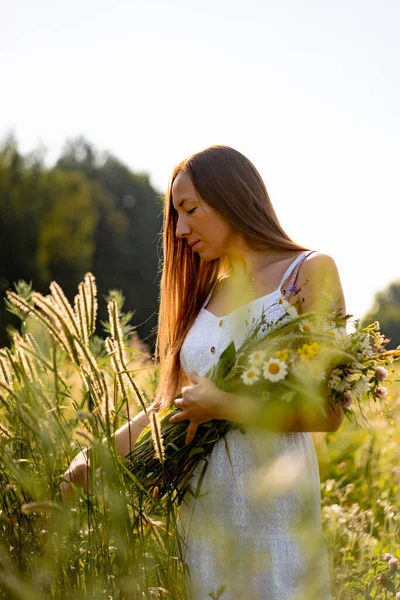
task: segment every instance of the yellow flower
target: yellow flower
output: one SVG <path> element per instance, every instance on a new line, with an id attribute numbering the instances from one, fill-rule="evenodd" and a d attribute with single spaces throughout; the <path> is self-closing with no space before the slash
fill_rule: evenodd
<path id="1" fill-rule="evenodd" d="M 258 381 L 260 376 L 260 372 L 258 368 L 254 367 L 250 367 L 250 368 L 242 373 L 241 377 L 244 384 L 248 385 L 252 385 Z"/>
<path id="2" fill-rule="evenodd" d="M 249 357 L 249 361 L 252 366 L 256 366 L 261 365 L 263 361 L 265 356 L 265 352 L 263 351 L 254 351 Z"/>
<path id="3" fill-rule="evenodd" d="M 317 356 L 320 349 L 320 345 L 318 343 L 314 342 L 310 344 L 305 344 L 300 348 L 298 348 L 298 353 L 303 359 L 307 360 L 316 356 Z"/>
<path id="4" fill-rule="evenodd" d="M 286 349 L 279 351 L 276 352 L 275 356 L 279 359 L 284 362 L 286 362 L 288 357 L 288 350 Z"/>
<path id="5" fill-rule="evenodd" d="M 271 358 L 263 365 L 263 372 L 264 378 L 270 381 L 275 382 L 279 381 L 285 378 L 287 374 L 288 369 L 287 364 L 278 358 Z"/>

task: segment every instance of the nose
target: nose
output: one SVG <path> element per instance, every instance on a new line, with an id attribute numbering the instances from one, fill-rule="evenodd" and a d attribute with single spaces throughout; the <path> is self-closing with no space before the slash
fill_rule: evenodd
<path id="1" fill-rule="evenodd" d="M 179 216 L 178 219 L 176 226 L 176 232 L 175 230 L 176 237 L 183 238 L 191 233 L 191 229 L 185 221 L 184 217 Z"/>

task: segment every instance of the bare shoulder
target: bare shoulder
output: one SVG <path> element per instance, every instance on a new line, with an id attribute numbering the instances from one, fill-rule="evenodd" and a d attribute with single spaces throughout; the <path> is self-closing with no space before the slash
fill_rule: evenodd
<path id="1" fill-rule="evenodd" d="M 331 306 L 335 306 L 345 313 L 345 304 L 343 291 L 337 266 L 333 258 L 329 255 L 318 252 L 314 252 L 304 260 L 299 271 L 297 285 L 300 291 L 301 312 L 309 310 L 328 310 Z"/>
<path id="2" fill-rule="evenodd" d="M 317 275 L 320 276 L 324 273 L 334 273 L 338 274 L 338 270 L 335 262 L 333 258 L 329 255 L 319 252 L 315 251 L 306 258 L 303 262 L 300 269 L 300 274 L 309 276 L 310 277 Z"/>

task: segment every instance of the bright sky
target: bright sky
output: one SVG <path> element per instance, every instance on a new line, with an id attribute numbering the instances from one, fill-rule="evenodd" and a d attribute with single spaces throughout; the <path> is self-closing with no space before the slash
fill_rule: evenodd
<path id="1" fill-rule="evenodd" d="M 253 162 L 265 180 L 272 201 L 284 228 L 299 243 L 332 255 L 339 268 L 349 311 L 359 317 L 370 307 L 375 293 L 400 276 L 399 254 L 400 158 L 400 4 L 398 0 L 371 1 L 367 0 L 245 0 L 204 0 L 197 2 L 178 0 L 71 0 L 62 3 L 51 0 L 0 0 L 0 58 L 3 86 L 0 117 L 0 137 L 13 130 L 24 153 L 41 144 L 48 148 L 47 163 L 55 161 L 66 139 L 82 134 L 100 150 L 108 150 L 135 171 L 148 171 L 152 185 L 164 194 L 173 165 L 189 154 L 215 143 L 230 145 L 245 154 Z"/>

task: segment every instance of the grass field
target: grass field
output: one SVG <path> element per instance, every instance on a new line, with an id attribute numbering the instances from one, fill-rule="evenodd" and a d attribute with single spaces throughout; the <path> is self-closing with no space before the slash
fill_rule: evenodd
<path id="1" fill-rule="evenodd" d="M 25 600 L 48 599 L 82 599 L 132 600 L 150 598 L 184 599 L 182 583 L 183 567 L 177 560 L 177 540 L 173 522 L 165 520 L 165 506 L 143 494 L 139 483 L 116 455 L 111 434 L 139 409 L 137 392 L 141 391 L 147 404 L 152 398 L 156 371 L 137 340 L 123 347 L 124 325 L 115 302 L 110 305 L 109 355 L 99 339 L 90 341 L 94 324 L 94 311 L 90 311 L 89 284 L 80 289 L 73 322 L 71 308 L 62 310 L 61 292 L 54 289 L 52 301 L 39 298 L 45 318 L 27 319 L 30 297 L 18 304 L 24 324 L 22 336 L 14 332 L 12 351 L 0 349 L 0 598 Z M 322 516 L 331 565 L 333 596 L 335 600 L 358 600 L 400 598 L 400 580 L 397 560 L 400 556 L 400 424 L 399 416 L 400 392 L 399 376 L 392 374 L 388 386 L 389 394 L 382 404 L 371 404 L 366 413 L 368 424 L 361 426 L 347 420 L 337 433 L 313 435 L 320 463 Z M 94 493 L 89 496 L 81 493 L 71 506 L 60 501 L 59 486 L 63 473 L 77 450 L 89 443 L 93 450 L 91 474 Z"/>

